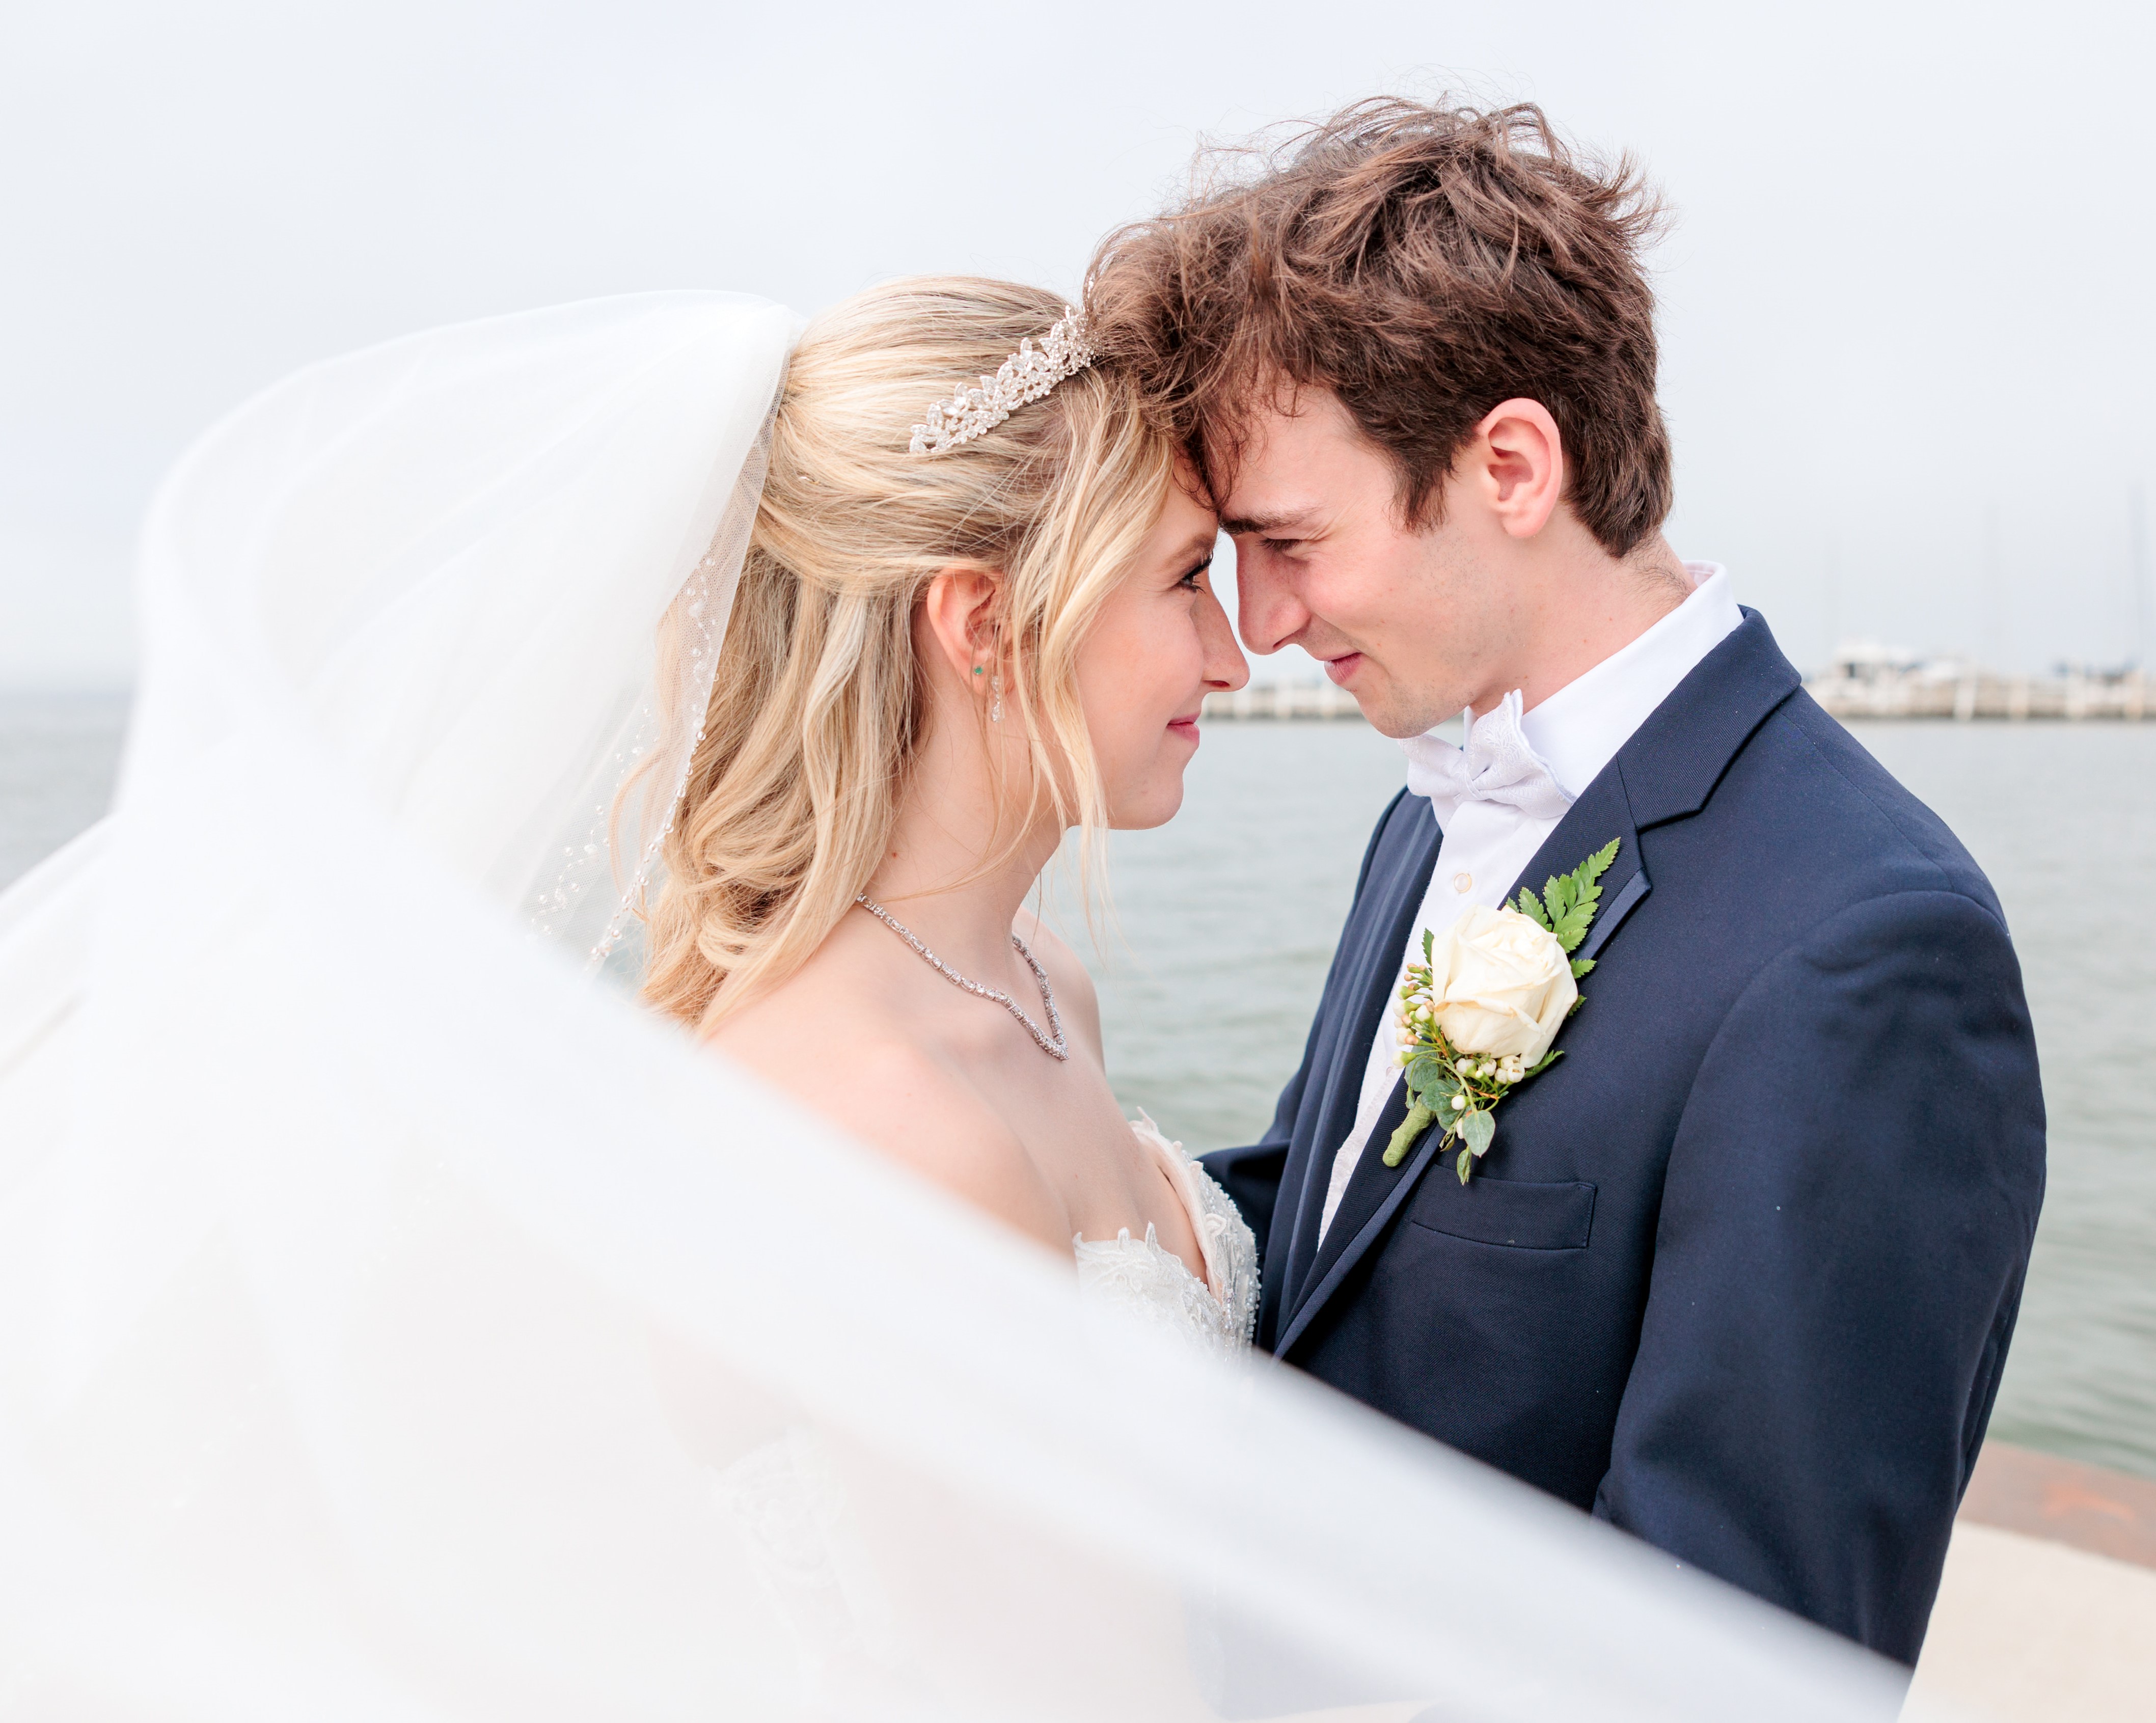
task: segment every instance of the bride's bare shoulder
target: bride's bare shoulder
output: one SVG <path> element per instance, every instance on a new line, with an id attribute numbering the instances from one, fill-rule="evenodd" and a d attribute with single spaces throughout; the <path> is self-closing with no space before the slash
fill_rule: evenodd
<path id="1" fill-rule="evenodd" d="M 803 1028 L 751 1010 L 710 1041 L 718 1050 L 749 1068 L 850 1136 L 1060 1253 L 1068 1254 L 1071 1229 L 1066 1213 L 1022 1142 L 973 1086 L 923 1046 L 896 1031 L 853 1022 L 842 1038 L 797 1032 Z"/>

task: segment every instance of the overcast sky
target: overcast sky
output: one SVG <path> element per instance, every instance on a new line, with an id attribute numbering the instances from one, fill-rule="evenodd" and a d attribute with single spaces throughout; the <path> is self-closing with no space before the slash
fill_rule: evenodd
<path id="1" fill-rule="evenodd" d="M 2136 652 L 2133 488 L 2156 476 L 2150 281 L 2156 260 L 2156 38 L 2147 6 L 1815 4 L 1778 12 L 1728 5 L 1371 3 L 815 6 L 631 0 L 573 3 L 138 4 L 8 0 L 0 43 L 0 684 L 117 683 L 129 674 L 129 542 L 157 476 L 211 418 L 297 364 L 427 325 L 604 293 L 685 285 L 743 289 L 811 310 L 891 274 L 963 268 L 1072 287 L 1095 238 L 1173 188 L 1199 135 L 1232 136 L 1376 91 L 1456 89 L 1540 101 L 1578 141 L 1642 156 L 1680 218 L 1656 259 L 1664 312 L 1663 394 L 1679 454 L 1675 542 L 1687 556 L 1722 561 L 1801 664 L 1855 633 L 2028 667 Z"/>

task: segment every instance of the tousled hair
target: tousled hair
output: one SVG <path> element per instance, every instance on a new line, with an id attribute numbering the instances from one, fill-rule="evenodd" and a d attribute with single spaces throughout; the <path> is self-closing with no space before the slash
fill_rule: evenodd
<path id="1" fill-rule="evenodd" d="M 1038 341 L 1065 309 L 1057 297 L 1030 287 L 968 277 L 899 280 L 855 295 L 814 322 L 792 357 L 772 425 L 768 472 L 682 803 L 664 844 L 664 881 L 647 906 L 646 1000 L 690 1025 L 712 1024 L 801 967 L 865 890 L 888 845 L 927 723 L 927 685 L 915 654 L 913 618 L 928 583 L 947 567 L 992 571 L 1001 577 L 992 616 L 1006 677 L 1004 723 L 1021 726 L 1032 757 L 1028 802 L 1005 823 L 1013 844 L 1047 811 L 1090 835 L 1105 825 L 1105 804 L 1075 687 L 1077 651 L 1100 607 L 1159 519 L 1174 477 L 1174 444 L 1142 413 L 1128 372 L 1110 363 L 1083 370 L 975 441 L 935 455 L 909 454 L 910 433 L 931 401 L 995 370 L 1029 336 Z"/>
<path id="2" fill-rule="evenodd" d="M 1660 228 L 1661 209 L 1629 157 L 1608 166 L 1576 156 L 1532 104 L 1494 109 L 1377 97 L 1271 146 L 1208 151 L 1181 206 L 1111 233 L 1095 255 L 1086 299 L 1096 349 L 1132 371 L 1152 419 L 1186 446 L 1216 496 L 1226 497 L 1257 407 L 1284 386 L 1329 388 L 1398 469 L 1399 513 L 1411 528 L 1434 524 L 1441 512 L 1440 484 L 1481 418 L 1507 397 L 1537 399 L 1556 419 L 1567 456 L 1566 503 L 1611 555 L 1624 556 L 1659 530 L 1672 504 L 1670 444 L 1656 397 L 1654 304 L 1640 254 Z"/>

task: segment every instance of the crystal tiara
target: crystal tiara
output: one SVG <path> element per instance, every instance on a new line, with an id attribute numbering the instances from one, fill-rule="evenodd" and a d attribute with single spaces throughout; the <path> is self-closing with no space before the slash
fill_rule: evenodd
<path id="1" fill-rule="evenodd" d="M 1018 351 L 1005 360 L 993 377 L 982 376 L 978 386 L 961 387 L 948 402 L 938 401 L 927 407 L 925 423 L 913 426 L 909 453 L 917 455 L 940 453 L 978 438 L 1005 421 L 1017 408 L 1047 396 L 1057 384 L 1094 363 L 1095 354 L 1086 340 L 1082 314 L 1067 307 L 1065 315 L 1051 326 L 1037 349 L 1030 337 L 1022 341 Z"/>

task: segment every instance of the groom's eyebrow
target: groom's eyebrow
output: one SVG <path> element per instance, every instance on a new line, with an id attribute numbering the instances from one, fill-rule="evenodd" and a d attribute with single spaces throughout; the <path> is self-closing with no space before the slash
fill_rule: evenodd
<path id="1" fill-rule="evenodd" d="M 1242 517 L 1223 518 L 1220 529 L 1231 536 L 1292 534 L 1292 531 L 1307 526 L 1317 512 L 1314 509 L 1306 508 Z"/>

